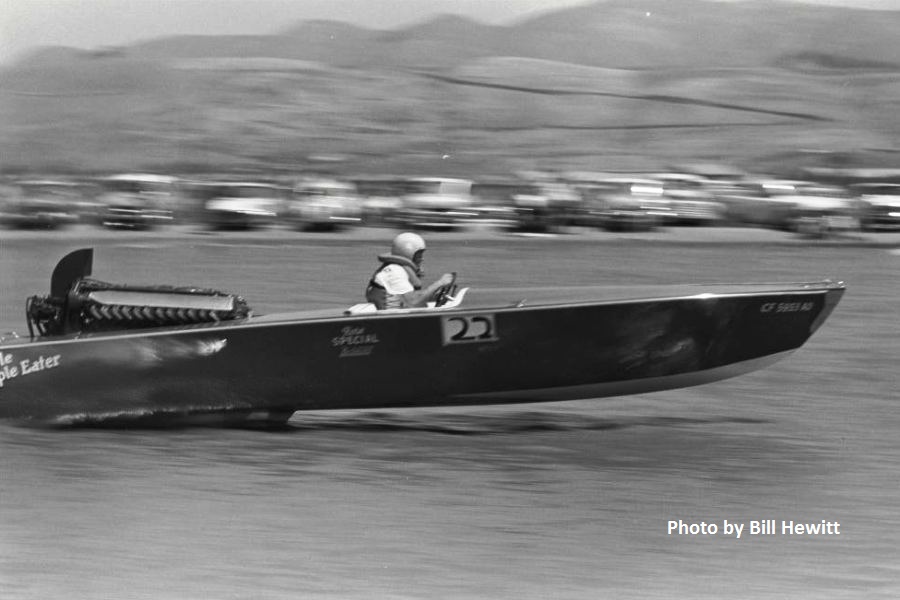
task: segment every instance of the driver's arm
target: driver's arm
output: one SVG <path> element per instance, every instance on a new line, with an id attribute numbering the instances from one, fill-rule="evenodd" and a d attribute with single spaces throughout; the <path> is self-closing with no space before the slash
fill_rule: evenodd
<path id="1" fill-rule="evenodd" d="M 422 290 L 414 290 L 401 295 L 406 306 L 411 307 L 424 307 L 429 301 L 433 300 L 436 293 L 439 289 L 453 283 L 454 279 L 452 274 L 446 273 L 433 283 Z"/>

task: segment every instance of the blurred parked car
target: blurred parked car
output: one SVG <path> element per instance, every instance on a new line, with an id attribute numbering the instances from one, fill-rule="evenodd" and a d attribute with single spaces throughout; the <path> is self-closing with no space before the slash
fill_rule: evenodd
<path id="1" fill-rule="evenodd" d="M 680 173 L 663 173 L 650 176 L 662 183 L 664 196 L 669 200 L 669 207 L 671 211 L 671 224 L 680 225 L 710 225 L 717 224 L 722 221 L 724 214 L 724 206 L 716 200 L 714 194 L 709 188 L 709 182 L 704 176 Z"/>
<path id="2" fill-rule="evenodd" d="M 802 189 L 803 193 L 793 198 L 793 205 L 788 223 L 788 228 L 800 234 L 808 237 L 821 238 L 836 234 L 844 234 L 860 231 L 860 211 L 858 203 L 851 198 L 843 188 L 831 186 L 810 186 Z"/>
<path id="3" fill-rule="evenodd" d="M 101 190 L 98 200 L 101 207 L 101 222 L 103 226 L 111 228 L 122 228 L 142 230 L 173 222 L 174 214 L 175 192 L 176 181 L 175 177 L 150 174 L 120 174 L 103 179 L 99 182 Z"/>
<path id="4" fill-rule="evenodd" d="M 219 230 L 238 229 L 255 229 L 269 226 L 275 223 L 278 217 L 283 197 L 283 189 L 273 184 L 237 181 L 233 182 L 221 181 L 194 184 L 192 194 L 200 203 L 200 221 L 210 228 Z"/>
<path id="5" fill-rule="evenodd" d="M 390 226 L 396 224 L 402 205 L 401 198 L 405 191 L 405 178 L 387 175 L 354 177 L 352 181 L 355 186 L 360 197 L 364 224 L 378 226 Z"/>
<path id="6" fill-rule="evenodd" d="M 608 177 L 588 183 L 582 182 L 581 188 L 585 197 L 585 208 L 583 222 L 587 225 L 614 231 L 650 230 L 672 220 L 673 216 L 669 201 L 665 198 L 662 183 L 653 179 L 626 177 Z"/>
<path id="7" fill-rule="evenodd" d="M 479 221 L 486 226 L 495 229 L 505 231 L 523 229 L 522 215 L 515 199 L 518 195 L 531 192 L 534 188 L 516 177 L 483 177 L 473 183 L 472 194 L 475 198 Z"/>
<path id="8" fill-rule="evenodd" d="M 575 188 L 564 182 L 556 180 L 536 181 L 533 185 L 538 197 L 542 198 L 546 208 L 545 217 L 541 220 L 545 230 L 551 232 L 561 231 L 565 227 L 577 225 L 583 205 L 582 197 Z M 527 199 L 524 203 L 520 200 L 517 205 L 521 209 L 528 206 Z"/>
<path id="9" fill-rule="evenodd" d="M 520 230 L 552 233 L 562 231 L 565 227 L 577 224 L 577 220 L 582 201 L 577 192 L 566 184 L 558 182 L 533 182 L 522 184 L 520 190 L 512 197 L 516 220 L 516 227 Z"/>
<path id="10" fill-rule="evenodd" d="M 479 222 L 488 227 L 503 231 L 545 231 L 547 226 L 548 208 L 546 201 L 543 197 L 538 197 L 539 193 L 537 187 L 516 177 L 484 177 L 472 184 L 472 194 L 475 198 Z M 533 205 L 527 201 L 532 196 L 538 199 Z"/>
<path id="11" fill-rule="evenodd" d="M 568 205 L 559 201 L 561 194 L 556 194 L 542 184 L 514 177 L 508 178 L 484 179 L 477 181 L 473 186 L 473 194 L 477 199 L 477 207 L 479 214 L 479 221 L 497 229 L 525 232 L 554 232 L 564 225 L 568 212 Z M 566 199 L 580 199 L 573 193 Z"/>
<path id="12" fill-rule="evenodd" d="M 793 200 L 799 193 L 800 189 L 814 185 L 810 182 L 794 180 L 768 179 L 750 179 L 735 184 L 734 189 L 718 195 L 718 199 L 725 207 L 725 218 L 732 223 L 762 227 L 788 229 L 792 218 Z"/>
<path id="13" fill-rule="evenodd" d="M 457 229 L 465 226 L 478 216 L 475 200 L 471 193 L 473 181 L 465 179 L 430 177 L 420 177 L 405 180 L 404 193 L 401 199 L 402 205 L 396 216 L 396 224 L 402 228 L 443 229 Z"/>
<path id="14" fill-rule="evenodd" d="M 5 225 L 16 228 L 55 229 L 78 221 L 81 193 L 77 183 L 61 180 L 41 179 L 16 181 L 8 188 L 2 213 L 2 221 Z"/>
<path id="15" fill-rule="evenodd" d="M 765 179 L 752 182 L 745 182 L 738 193 L 722 196 L 729 220 L 740 223 L 797 232 L 812 236 L 821 236 L 842 231 L 851 231 L 859 229 L 859 206 L 843 188 L 799 180 L 786 180 Z"/>
<path id="16" fill-rule="evenodd" d="M 860 203 L 860 214 L 861 228 L 867 231 L 890 230 L 900 229 L 900 184 L 888 183 L 866 183 L 853 186 L 852 191 L 858 195 Z"/>
<path id="17" fill-rule="evenodd" d="M 354 184 L 331 179 L 308 179 L 295 185 L 286 206 L 285 218 L 288 223 L 299 229 L 318 230 L 333 230 L 353 225 L 361 224 L 363 216 L 361 199 Z"/>

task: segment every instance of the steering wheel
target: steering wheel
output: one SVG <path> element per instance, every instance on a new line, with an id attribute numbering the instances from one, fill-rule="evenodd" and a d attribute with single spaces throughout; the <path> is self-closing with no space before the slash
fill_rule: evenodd
<path id="1" fill-rule="evenodd" d="M 455 295 L 457 290 L 456 281 L 457 274 L 453 271 L 452 276 L 452 282 L 441 287 L 435 292 L 434 298 L 435 306 L 438 307 L 442 306 L 448 302 Z"/>

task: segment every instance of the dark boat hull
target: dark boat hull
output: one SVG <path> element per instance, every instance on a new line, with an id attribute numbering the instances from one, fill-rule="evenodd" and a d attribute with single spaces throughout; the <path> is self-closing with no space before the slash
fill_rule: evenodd
<path id="1" fill-rule="evenodd" d="M 782 285 L 688 286 L 634 294 L 631 299 L 595 289 L 568 290 L 570 298 L 560 302 L 558 290 L 551 294 L 520 290 L 470 295 L 465 308 L 346 315 L 340 311 L 320 311 L 178 328 L 84 335 L 0 345 L 0 417 L 39 423 L 71 424 L 142 420 L 162 422 L 191 418 L 216 424 L 287 420 L 297 410 L 346 409 L 499 403 L 579 399 L 648 392 L 710 382 L 761 368 L 799 348 L 827 317 L 844 292 L 843 284 L 823 283 Z"/>

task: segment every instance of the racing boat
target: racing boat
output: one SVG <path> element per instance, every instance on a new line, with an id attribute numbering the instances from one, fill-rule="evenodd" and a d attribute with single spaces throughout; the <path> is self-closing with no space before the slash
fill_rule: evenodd
<path id="1" fill-rule="evenodd" d="M 53 272 L 50 295 L 31 297 L 27 303 L 30 336 L 0 341 L 0 417 L 35 424 L 66 425 L 99 424 L 175 424 L 248 425 L 285 423 L 296 411 L 504 403 L 585 399 L 650 392 L 702 384 L 764 368 L 801 347 L 828 317 L 845 291 L 844 284 L 830 281 L 784 284 L 728 284 L 627 287 L 464 289 L 449 286 L 426 308 L 378 310 L 370 305 L 257 316 L 240 296 L 207 289 L 109 284 L 92 278 L 93 250 L 82 249 L 65 256 Z"/>

